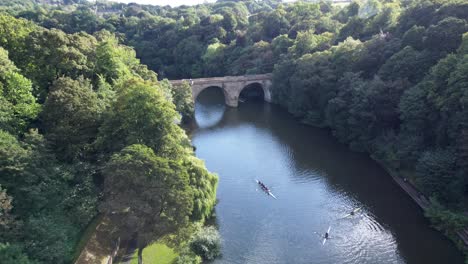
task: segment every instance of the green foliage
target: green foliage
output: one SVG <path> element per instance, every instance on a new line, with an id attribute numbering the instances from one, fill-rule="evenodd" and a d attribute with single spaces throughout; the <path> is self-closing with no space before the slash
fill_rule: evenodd
<path id="1" fill-rule="evenodd" d="M 423 49 L 424 47 L 423 43 L 425 34 L 426 31 L 424 27 L 415 25 L 407 31 L 405 33 L 403 36 L 402 41 L 403 46 L 410 46 L 418 50 Z"/>
<path id="2" fill-rule="evenodd" d="M 303 33 L 299 32 L 296 38 L 293 46 L 291 47 L 290 52 L 294 54 L 297 58 L 308 53 L 312 53 L 316 51 L 321 51 L 325 50 L 329 48 L 332 40 L 333 35 L 329 33 L 324 33 L 320 35 L 317 35 L 310 31 L 307 31 Z"/>
<path id="3" fill-rule="evenodd" d="M 192 96 L 192 92 L 190 84 L 188 82 L 184 82 L 180 85 L 174 86 L 171 87 L 173 102 L 175 104 L 177 112 L 182 116 L 182 121 L 185 122 L 193 118 L 194 112 L 194 104 Z"/>
<path id="4" fill-rule="evenodd" d="M 80 232 L 80 228 L 84 227 L 96 213 L 96 206 L 95 187 L 86 183 L 87 174 L 83 171 L 76 173 L 71 167 L 60 164 L 50 152 L 44 144 L 44 139 L 39 135 L 35 133 L 28 134 L 22 142 L 2 131 L 0 138 L 0 165 L 1 174 L 0 183 L 8 189 L 10 194 L 14 197 L 12 213 L 21 220 L 20 229 L 8 229 L 3 236 L 9 240 L 17 239 L 26 246 L 24 251 L 37 260 L 48 263 L 65 263 L 69 261 Z"/>
<path id="5" fill-rule="evenodd" d="M 188 169 L 190 180 L 190 184 L 193 189 L 194 195 L 194 206 L 191 218 L 197 221 L 204 220 L 211 216 L 216 202 L 216 194 L 218 179 L 218 177 L 207 170 L 203 162 L 195 157 L 189 156 L 184 164 Z"/>
<path id="6" fill-rule="evenodd" d="M 273 72 L 272 98 L 306 123 L 329 128 L 339 140 L 358 150 L 366 151 L 393 169 L 415 169 L 415 183 L 426 195 L 436 197 L 441 205 L 428 213 L 439 227 L 447 223 L 461 223 L 455 211 L 466 210 L 468 127 L 468 21 L 468 5 L 463 0 L 429 1 L 370 0 L 354 2 L 341 9 L 328 3 L 262 1 L 221 1 L 211 4 L 176 8 L 118 4 L 104 2 L 98 4 L 102 14 L 94 14 L 91 3 L 63 2 L 64 7 L 36 6 L 30 1 L 8 0 L 1 8 L 9 13 L 44 25 L 0 14 L 0 99 L 0 183 L 12 199 L 11 214 L 16 226 L 2 236 L 2 242 L 10 242 L 1 253 L 43 263 L 62 263 L 67 261 L 80 231 L 96 213 L 96 204 L 103 187 L 105 191 L 104 199 L 111 207 L 102 206 L 104 212 L 115 212 L 124 219 L 122 228 L 129 228 L 140 236 L 141 247 L 161 234 L 171 232 L 191 221 L 203 220 L 209 216 L 215 203 L 217 177 L 206 170 L 202 162 L 194 157 L 187 137 L 177 125 L 180 113 L 183 117 L 192 116 L 193 106 L 189 84 L 172 88 L 168 81 L 159 82 L 157 78 L 183 79 L 208 76 L 238 75 Z M 149 224 L 159 214 L 145 215 L 142 205 L 157 211 L 154 205 L 166 198 L 176 207 L 184 208 L 179 214 L 169 210 L 163 217 L 174 216 L 162 225 Z M 157 196 L 147 187 L 164 183 L 166 197 Z M 182 184 L 181 202 L 170 195 L 178 192 L 171 186 L 171 179 Z M 179 262 L 196 263 L 201 260 L 189 252 L 180 256 Z M 33 131 L 26 133 L 29 128 L 38 128 L 43 135 Z M 106 163 L 104 177 L 99 169 Z M 111 192 L 115 188 L 121 190 L 121 195 Z M 206 254 L 209 247 L 198 248 Z M 134 184 L 136 192 L 126 187 Z"/>
<path id="7" fill-rule="evenodd" d="M 189 217 L 193 209 L 193 193 L 189 184 L 189 176 L 183 165 L 179 162 L 156 156 L 152 149 L 143 145 L 132 145 L 113 155 L 104 168 L 105 184 L 104 182 L 105 203 L 101 210 L 108 214 L 114 214 L 118 220 L 114 223 L 119 226 L 121 232 L 136 232 L 140 250 L 151 242 L 173 233 L 188 225 Z"/>
<path id="8" fill-rule="evenodd" d="M 97 71 L 101 73 L 104 78 L 107 82 L 112 83 L 120 78 L 124 79 L 131 76 L 131 69 L 139 63 L 135 57 L 135 53 L 130 47 L 120 46 L 115 36 L 105 31 L 103 31 L 96 35 L 100 42 L 96 49 L 96 63 Z"/>
<path id="9" fill-rule="evenodd" d="M 417 51 L 409 46 L 407 46 L 401 50 L 390 57 L 382 66 L 379 71 L 378 75 L 382 77 L 385 80 L 389 80 L 406 79 L 413 83 L 417 83 L 422 79 L 429 69 L 434 63 L 434 59 L 432 55 L 429 51 L 425 51 L 421 52 Z"/>
<path id="10" fill-rule="evenodd" d="M 71 261 L 70 257 L 72 254 L 76 242 L 74 240 L 79 232 L 78 227 L 70 224 L 68 218 L 59 213 L 58 214 L 31 216 L 24 225 L 25 236 L 27 248 L 25 249 L 29 255 L 31 255 L 45 263 L 68 263 Z"/>
<path id="11" fill-rule="evenodd" d="M 49 89 L 49 93 L 45 102 L 42 117 L 47 138 L 61 159 L 71 161 L 84 153 L 84 151 L 95 138 L 100 122 L 100 115 L 103 110 L 99 104 L 97 94 L 93 91 L 89 82 L 82 79 L 77 81 L 67 77 L 57 79 Z"/>
<path id="12" fill-rule="evenodd" d="M 116 98 L 105 117 L 104 123 L 100 128 L 97 142 L 98 148 L 107 153 L 111 153 L 119 150 L 128 145 L 137 144 L 144 144 L 150 147 L 159 155 L 171 157 L 177 157 L 187 152 L 189 148 L 189 143 L 187 138 L 182 129 L 175 124 L 178 118 L 174 105 L 166 99 L 160 85 L 157 83 L 142 80 L 138 78 L 132 78 L 119 82 L 115 87 L 117 94 Z"/>
<path id="13" fill-rule="evenodd" d="M 452 17 L 447 17 L 435 25 L 431 25 L 427 30 L 425 39 L 424 44 L 428 49 L 440 51 L 451 52 L 455 51 L 459 47 L 462 40 L 462 34 L 468 30 L 468 25 L 466 20 Z"/>
<path id="14" fill-rule="evenodd" d="M 202 258 L 190 250 L 190 248 L 186 247 L 179 253 L 179 255 L 175 261 L 175 264 L 201 264 L 202 262 Z"/>
<path id="15" fill-rule="evenodd" d="M 194 253 L 201 257 L 205 260 L 213 260 L 221 255 L 221 239 L 219 233 L 216 228 L 211 226 L 209 227 L 204 227 L 195 234 L 190 243 L 190 247 Z"/>
<path id="16" fill-rule="evenodd" d="M 224 72 L 226 72 L 224 58 L 227 46 L 224 44 L 217 42 L 209 45 L 206 49 L 205 53 L 202 57 L 204 64 L 203 71 L 204 75 L 211 76 L 222 76 Z"/>
<path id="17" fill-rule="evenodd" d="M 24 132 L 29 123 L 36 118 L 40 108 L 32 94 L 32 85 L 30 81 L 20 74 L 14 64 L 9 60 L 7 51 L 2 48 L 0 48 L 0 119 L 0 128 L 15 134 Z"/>
<path id="18" fill-rule="evenodd" d="M 455 183 L 456 177 L 456 165 L 455 154 L 449 150 L 435 150 L 433 151 L 427 151 L 423 153 L 418 161 L 416 169 L 416 179 L 418 186 L 420 186 L 424 192 L 439 199 L 445 199 L 451 197 L 450 193 L 457 190 Z"/>
<path id="19" fill-rule="evenodd" d="M 425 211 L 425 215 L 430 218 L 433 225 L 439 230 L 451 232 L 458 231 L 464 228 L 468 223 L 468 217 L 460 213 L 455 213 L 451 211 L 444 207 L 441 203 L 436 200 L 438 199 L 431 198 L 431 206 Z"/>
<path id="20" fill-rule="evenodd" d="M 36 262 L 31 261 L 23 251 L 23 250 L 20 245 L 14 244 L 4 244 L 0 243 L 0 258 L 4 264 L 33 264 Z"/>
<path id="21" fill-rule="evenodd" d="M 147 153 L 141 157 L 135 154 L 135 160 L 146 157 L 152 161 L 156 184 L 166 184 L 163 189 L 168 192 L 156 191 L 161 195 L 154 195 L 154 190 L 145 188 L 152 185 L 140 185 L 144 190 L 141 205 L 153 204 L 156 198 L 164 208 L 157 208 L 158 214 L 144 215 L 139 226 L 132 230 L 140 234 L 141 247 L 163 234 L 174 233 L 192 221 L 205 219 L 212 212 L 215 201 L 217 179 L 194 157 L 189 141 L 182 129 L 177 126 L 179 118 L 172 100 L 177 104 L 177 109 L 187 115 L 193 112 L 190 89 L 172 90 L 168 81 L 158 82 L 156 73 L 141 65 L 133 49 L 120 44 L 116 36 L 107 31 L 95 32 L 94 36 L 83 33 L 67 34 L 57 29 L 48 30 L 21 19 L 0 15 L 0 24 L 0 100 L 0 201 L 0 243 L 8 243 L 1 246 L 2 263 L 70 263 L 80 235 L 97 213 L 98 200 L 111 188 L 130 185 L 135 178 L 128 179 L 122 176 L 118 183 L 114 184 L 101 169 L 113 154 L 134 143 L 146 143 L 152 148 L 133 150 Z M 101 19 L 93 20 L 94 15 L 84 9 L 76 9 L 77 20 L 68 19 L 65 11 L 49 13 L 63 18 L 57 26 L 71 32 L 75 27 L 93 28 Z M 126 176 L 137 175 L 146 168 L 127 168 Z M 42 16 L 22 13 L 30 18 L 43 19 L 49 11 L 42 10 Z M 54 21 L 44 19 L 44 24 L 57 25 Z M 113 195 L 104 195 L 104 201 L 112 200 Z M 154 216 L 160 224 L 154 225 Z M 38 103 L 33 95 L 38 95 Z M 129 217 L 130 223 L 136 219 Z"/>

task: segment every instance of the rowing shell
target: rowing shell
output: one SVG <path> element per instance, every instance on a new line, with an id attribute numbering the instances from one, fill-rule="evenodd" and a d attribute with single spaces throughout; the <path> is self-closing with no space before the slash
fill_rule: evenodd
<path id="1" fill-rule="evenodd" d="M 352 211 L 354 214 L 358 212 L 363 208 L 360 207 L 358 208 L 357 208 Z M 350 213 L 346 215 L 341 218 L 346 218 L 352 215 L 351 213 Z"/>
<path id="2" fill-rule="evenodd" d="M 256 181 L 260 186 L 261 188 L 262 190 L 275 199 L 277 199 L 275 195 L 273 195 L 273 194 L 268 188 L 266 189 L 263 188 L 262 185 L 260 185 L 260 182 L 261 181 L 257 180 Z"/>
<path id="3" fill-rule="evenodd" d="M 324 238 L 322 245 L 324 245 L 326 243 L 327 239 L 328 238 Z M 327 231 L 328 235 L 330 233 L 331 227 L 330 225 Z"/>

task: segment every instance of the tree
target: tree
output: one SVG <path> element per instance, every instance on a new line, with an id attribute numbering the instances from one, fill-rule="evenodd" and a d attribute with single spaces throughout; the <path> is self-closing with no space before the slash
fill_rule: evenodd
<path id="1" fill-rule="evenodd" d="M 119 45 L 117 38 L 109 32 L 105 31 L 101 31 L 96 34 L 96 38 L 98 39 L 99 43 L 96 48 L 96 69 L 97 73 L 104 77 L 105 81 L 112 84 L 120 78 L 123 79 L 130 77 L 132 74 L 132 70 L 140 63 L 136 58 L 135 51 L 129 47 Z"/>
<path id="2" fill-rule="evenodd" d="M 410 46 L 414 48 L 415 49 L 419 50 L 423 49 L 424 45 L 423 44 L 425 33 L 426 31 L 424 27 L 414 25 L 416 26 L 414 26 L 404 33 L 402 40 L 402 45 L 405 46 Z"/>
<path id="3" fill-rule="evenodd" d="M 328 49 L 330 46 L 333 35 L 329 33 L 325 33 L 317 35 L 310 31 L 305 32 L 299 32 L 293 46 L 288 50 L 292 53 L 298 58 L 308 53 L 313 53 L 316 51 L 322 51 Z"/>
<path id="4" fill-rule="evenodd" d="M 188 225 L 193 206 L 193 192 L 189 184 L 189 175 L 180 162 L 156 156 L 152 149 L 143 145 L 131 145 L 116 153 L 106 165 L 103 172 L 105 179 L 104 184 L 105 202 L 101 207 L 103 212 L 109 215 L 114 214 L 113 218 L 118 218 L 117 224 L 122 232 L 135 233 L 138 243 L 138 249 L 139 263 L 142 263 L 142 251 L 146 245 L 169 234 L 173 234 L 182 228 Z"/>
<path id="5" fill-rule="evenodd" d="M 444 200 L 451 191 L 454 191 L 452 184 L 456 178 L 455 156 L 454 153 L 447 149 L 439 149 L 441 150 L 427 151 L 423 153 L 418 161 L 416 170 L 417 172 L 417 184 L 427 193 L 431 196 Z"/>
<path id="6" fill-rule="evenodd" d="M 278 35 L 287 33 L 287 29 L 290 25 L 289 22 L 285 16 L 285 12 L 286 13 L 284 9 L 279 8 L 265 15 L 262 25 L 263 36 L 262 40 L 271 40 L 278 36 Z"/>
<path id="7" fill-rule="evenodd" d="M 167 157 L 179 157 L 191 150 L 190 145 L 186 136 L 181 128 L 176 125 L 177 120 L 179 119 L 174 105 L 165 96 L 159 83 L 155 83 L 137 78 L 133 78 L 122 81 L 115 86 L 117 93 L 116 98 L 111 107 L 105 115 L 103 123 L 99 130 L 96 146 L 104 153 L 111 153 L 120 150 L 126 146 L 134 144 L 144 144 L 151 148 L 159 155 Z"/>
<path id="8" fill-rule="evenodd" d="M 211 216 L 216 203 L 216 193 L 218 181 L 218 177 L 214 174 L 209 172 L 206 168 L 203 162 L 199 159 L 193 156 L 188 156 L 184 162 L 184 165 L 187 169 L 190 179 L 190 185 L 193 190 L 194 194 L 194 205 L 193 210 L 191 215 L 191 219 L 195 221 L 201 221 L 205 220 Z"/>
<path id="9" fill-rule="evenodd" d="M 460 45 L 462 40 L 462 34 L 467 31 L 468 27 L 466 20 L 456 18 L 452 17 L 447 17 L 435 25 L 430 26 L 427 30 L 426 37 L 424 43 L 425 47 L 429 49 L 439 51 L 452 52 L 456 50 Z"/>
<path id="10" fill-rule="evenodd" d="M 225 61 L 225 57 L 227 46 L 221 43 L 217 42 L 207 46 L 205 54 L 202 56 L 204 67 L 203 65 L 203 69 L 204 75 L 209 76 L 222 76 L 226 72 Z"/>
<path id="11" fill-rule="evenodd" d="M 352 17 L 341 29 L 338 36 L 338 40 L 341 41 L 345 40 L 346 38 L 351 37 L 355 39 L 359 39 L 362 37 L 364 29 L 366 25 L 366 21 L 364 19 L 357 17 Z"/>
<path id="12" fill-rule="evenodd" d="M 180 85 L 172 86 L 171 88 L 173 103 L 175 104 L 177 112 L 179 112 L 182 117 L 182 122 L 186 122 L 192 118 L 194 114 L 194 100 L 192 96 L 192 92 L 190 84 L 188 82 L 184 82 Z"/>
<path id="13" fill-rule="evenodd" d="M 57 78 L 65 76 L 75 79 L 81 76 L 92 79 L 95 65 L 93 60 L 96 43 L 96 39 L 91 36 L 84 33 L 77 33 L 72 35 L 68 35 L 61 31 L 56 29 L 49 30 L 41 29 L 31 33 L 25 41 L 26 47 L 25 57 L 18 66 L 33 82 L 37 88 L 36 92 L 42 102 L 47 95 L 48 89 Z"/>
<path id="14" fill-rule="evenodd" d="M 378 73 L 378 75 L 383 78 L 381 79 L 388 80 L 407 79 L 413 83 L 417 83 L 422 80 L 424 76 L 430 68 L 435 62 L 433 57 L 431 53 L 427 51 L 420 52 L 416 50 L 409 46 L 407 46 L 401 50 L 393 55 L 383 64 Z"/>
<path id="15" fill-rule="evenodd" d="M 94 141 L 100 124 L 100 115 L 103 110 L 100 106 L 97 94 L 93 91 L 89 82 L 82 79 L 78 80 L 74 80 L 67 77 L 63 77 L 56 80 L 52 86 L 44 104 L 44 109 L 42 116 L 47 139 L 49 140 L 61 159 L 69 161 L 84 155 L 83 151 Z"/>
<path id="16" fill-rule="evenodd" d="M 27 159 L 31 152 L 21 146 L 20 143 L 16 137 L 3 130 L 0 130 L 0 182 L 3 186 L 8 188 L 10 186 L 14 187 L 15 183 L 19 177 L 19 173 L 23 171 Z"/>
<path id="17" fill-rule="evenodd" d="M 271 44 L 273 52 L 274 57 L 275 55 L 275 59 L 277 62 L 282 54 L 286 54 L 288 50 L 294 43 L 295 42 L 286 35 L 284 34 L 273 39 Z"/>
<path id="18" fill-rule="evenodd" d="M 4 244 L 0 243 L 0 258 L 4 264 L 33 264 L 37 262 L 35 262 L 30 260 L 26 254 L 24 253 L 22 247 L 17 244 L 8 244 L 10 243 Z"/>
<path id="19" fill-rule="evenodd" d="M 32 94 L 32 85 L 30 81 L 20 74 L 14 64 L 8 59 L 8 52 L 1 48 L 0 49 L 0 120 L 2 121 L 0 124 L 0 128 L 10 132 L 10 133 L 17 134 L 24 132 L 29 123 L 35 119 L 41 107 L 36 103 L 36 99 Z"/>

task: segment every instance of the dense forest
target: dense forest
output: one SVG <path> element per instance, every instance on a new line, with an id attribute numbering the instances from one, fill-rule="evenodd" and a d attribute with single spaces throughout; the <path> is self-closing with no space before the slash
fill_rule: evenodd
<path id="1" fill-rule="evenodd" d="M 179 170 L 188 172 L 179 175 L 186 185 L 187 204 L 170 201 L 202 220 L 212 208 L 216 180 L 193 155 L 184 132 L 172 121 L 178 117 L 176 111 L 190 117 L 193 108 L 186 88 L 175 89 L 165 79 L 189 78 L 274 72 L 272 99 L 305 123 L 330 129 L 335 137 L 355 150 L 367 152 L 387 168 L 412 183 L 431 200 L 432 208 L 426 212 L 436 226 L 450 234 L 468 224 L 468 39 L 468 3 L 464 0 L 370 0 L 354 1 L 347 5 L 337 5 L 327 1 L 298 1 L 287 4 L 277 0 L 220 0 L 212 4 L 176 7 L 113 3 L 105 1 L 86 3 L 79 1 L 27 1 L 9 0 L 0 5 L 4 15 L 0 17 L 1 75 L 0 175 L 2 210 L 0 222 L 6 231 L 1 251 L 10 256 L 18 255 L 45 263 L 63 263 L 68 261 L 80 232 L 98 212 L 97 204 L 105 204 L 109 214 L 127 206 L 111 195 L 113 188 L 126 189 L 125 184 L 140 184 L 138 179 L 128 179 L 121 167 L 144 171 L 138 164 L 168 168 L 167 174 Z M 200 194 L 190 194 L 193 187 L 207 188 Z M 116 181 L 111 175 L 120 175 L 123 181 Z M 141 102 L 153 102 L 150 107 Z"/>
<path id="2" fill-rule="evenodd" d="M 75 249 L 84 229 L 99 213 L 112 216 L 120 237 L 136 236 L 140 250 L 150 242 L 169 234 L 173 235 L 210 216 L 215 202 L 217 177 L 207 171 L 203 163 L 194 156 L 191 144 L 184 131 L 179 127 L 180 117 L 176 110 L 192 108 L 191 93 L 157 80 L 157 74 L 138 62 L 133 49 L 120 44 L 114 34 L 107 31 L 99 31 L 92 35 L 85 33 L 68 34 L 58 29 L 47 29 L 28 21 L 3 14 L 0 18 L 0 232 L 0 263 L 71 263 Z"/>

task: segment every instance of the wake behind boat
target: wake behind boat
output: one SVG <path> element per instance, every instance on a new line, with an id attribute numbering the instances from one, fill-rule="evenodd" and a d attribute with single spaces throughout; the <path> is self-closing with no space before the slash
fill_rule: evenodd
<path id="1" fill-rule="evenodd" d="M 258 180 L 256 180 L 257 183 L 266 194 L 267 192 L 267 194 L 275 199 L 277 199 L 270 190 L 265 184 Z"/>

